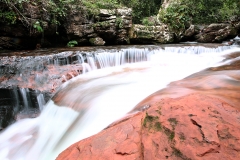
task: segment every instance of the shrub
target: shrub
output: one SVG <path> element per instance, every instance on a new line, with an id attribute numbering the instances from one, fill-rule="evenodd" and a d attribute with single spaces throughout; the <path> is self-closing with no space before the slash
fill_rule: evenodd
<path id="1" fill-rule="evenodd" d="M 146 17 L 141 20 L 142 24 L 146 26 L 152 26 L 156 24 L 157 22 L 157 17 L 156 16 L 152 16 L 150 17 Z"/>
<path id="2" fill-rule="evenodd" d="M 207 24 L 226 21 L 229 21 L 233 16 L 240 15 L 240 11 L 239 9 L 240 5 L 240 1 L 238 0 L 213 0 L 209 1 L 205 0 L 177 0 L 172 3 L 166 8 L 161 8 L 158 15 L 159 20 L 168 25 L 170 29 L 178 33 L 180 33 L 189 26 L 189 24 L 193 23 L 194 24 Z"/>
<path id="3" fill-rule="evenodd" d="M 157 14 L 161 5 L 161 0 L 118 0 L 119 3 L 130 8 L 132 8 L 133 12 L 132 15 L 134 24 L 135 23 L 141 23 L 141 20 L 145 17 L 149 17 Z"/>
<path id="4" fill-rule="evenodd" d="M 179 4 L 180 1 L 177 1 L 172 3 L 166 8 L 162 8 L 160 11 L 158 16 L 160 21 L 168 25 L 171 30 L 178 34 L 180 34 L 188 27 L 192 20 L 192 14 L 191 10 L 187 5 Z"/>
<path id="5" fill-rule="evenodd" d="M 69 41 L 67 44 L 68 47 L 73 47 L 79 43 L 75 40 L 71 40 L 73 41 Z"/>

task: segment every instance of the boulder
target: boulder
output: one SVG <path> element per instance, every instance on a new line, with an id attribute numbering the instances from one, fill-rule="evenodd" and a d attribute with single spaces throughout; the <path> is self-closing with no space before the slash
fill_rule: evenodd
<path id="1" fill-rule="evenodd" d="M 240 158 L 240 140 L 240 128 L 239 111 L 220 99 L 200 94 L 191 94 L 186 96 L 175 98 L 154 99 L 151 103 L 151 107 L 146 111 L 129 116 L 121 120 L 110 126 L 96 135 L 85 139 L 72 145 L 58 156 L 56 160 L 69 160 L 80 159 L 78 158 L 89 160 L 97 159 L 101 160 L 112 159 L 123 159 L 127 160 L 138 159 L 192 159 L 196 160 L 207 159 L 225 159 L 234 160 Z"/>
<path id="2" fill-rule="evenodd" d="M 238 28 L 229 23 L 221 23 L 219 24 L 212 24 L 206 27 L 202 30 L 201 29 L 200 33 L 195 36 L 195 38 L 197 42 L 206 43 L 218 43 L 223 41 L 229 39 L 236 37 L 238 33 Z"/>
<path id="3" fill-rule="evenodd" d="M 102 46 L 106 43 L 105 42 L 102 38 L 98 37 L 94 38 L 90 38 L 89 41 L 91 44 L 91 45 L 96 46 Z"/>
<path id="4" fill-rule="evenodd" d="M 198 34 L 200 31 L 200 29 L 195 25 L 190 25 L 190 27 L 185 31 L 181 40 L 182 41 L 193 41 L 194 40 L 194 36 Z"/>
<path id="5" fill-rule="evenodd" d="M 132 27 L 130 34 L 130 38 L 131 42 L 146 43 L 170 43 L 174 42 L 174 34 L 170 32 L 167 26 L 167 25 L 162 24 L 162 25 L 153 26 L 149 26 L 141 25 L 137 24 Z"/>

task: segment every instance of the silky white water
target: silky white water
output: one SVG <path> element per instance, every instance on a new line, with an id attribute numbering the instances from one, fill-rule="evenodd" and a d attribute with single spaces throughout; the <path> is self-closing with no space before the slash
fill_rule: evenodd
<path id="1" fill-rule="evenodd" d="M 217 49 L 196 54 L 191 50 L 185 49 L 185 53 L 182 48 L 180 53 L 174 47 L 162 52 L 159 49 L 147 56 L 148 61 L 129 64 L 127 63 L 113 67 L 94 70 L 78 76 L 65 83 L 54 97 L 55 102 L 49 101 L 45 106 L 40 116 L 34 119 L 23 119 L 8 127 L 5 131 L 0 134 L 0 160 L 50 160 L 55 159 L 60 152 L 75 142 L 88 137 L 97 133 L 113 122 L 119 119 L 125 115 L 130 111 L 143 99 L 154 92 L 163 88 L 169 83 L 183 78 L 191 74 L 212 66 L 217 66 L 225 58 L 222 56 L 235 51 L 240 51 L 239 47 L 222 51 Z"/>

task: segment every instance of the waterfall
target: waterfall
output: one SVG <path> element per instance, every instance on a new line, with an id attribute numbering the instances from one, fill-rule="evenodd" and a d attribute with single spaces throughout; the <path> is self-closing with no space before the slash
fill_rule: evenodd
<path id="1" fill-rule="evenodd" d="M 45 103 L 46 104 L 43 94 L 39 94 L 37 97 L 37 101 L 39 105 L 39 110 L 42 111 L 44 107 Z"/>
<path id="2" fill-rule="evenodd" d="M 28 110 L 29 107 L 31 107 L 29 99 L 29 90 L 24 88 L 20 88 L 20 91 L 22 96 L 24 107 L 24 109 Z"/>
<path id="3" fill-rule="evenodd" d="M 73 78 L 62 85 L 58 91 L 50 101 L 45 106 L 40 116 L 33 119 L 22 119 L 9 127 L 0 134 L 0 159 L 7 160 L 30 160 L 34 159 L 43 160 L 52 160 L 64 149 L 75 142 L 88 137 L 97 133 L 132 110 L 140 101 L 149 95 L 163 88 L 171 82 L 181 79 L 191 74 L 212 66 L 216 66 L 223 63 L 224 55 L 240 50 L 239 48 L 231 48 L 227 46 L 212 48 L 202 48 L 201 46 L 191 47 L 167 47 L 163 48 L 159 47 L 151 48 L 127 48 L 119 50 L 100 51 L 95 54 L 82 52 L 74 52 L 80 56 L 76 58 L 78 62 L 83 64 L 84 68 L 88 68 L 85 73 Z M 42 95 L 38 95 L 39 103 L 43 104 Z M 73 53 L 68 52 L 64 52 L 61 56 L 65 54 L 68 56 Z M 65 64 L 73 62 L 69 57 L 69 61 L 65 60 Z M 60 61 L 55 60 L 54 65 L 60 64 Z M 53 62 L 49 59 L 48 62 Z"/>

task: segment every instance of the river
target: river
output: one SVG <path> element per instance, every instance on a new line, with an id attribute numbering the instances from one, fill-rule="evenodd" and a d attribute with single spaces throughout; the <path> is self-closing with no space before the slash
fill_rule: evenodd
<path id="1" fill-rule="evenodd" d="M 214 84 L 214 80 L 224 82 L 230 78 L 232 84 L 234 80 L 237 87 L 240 80 L 233 78 L 239 75 L 239 72 L 231 68 L 221 73 L 218 66 L 222 66 L 235 63 L 232 61 L 238 61 L 238 56 L 227 57 L 229 54 L 240 53 L 240 47 L 235 47 L 218 45 L 217 44 L 204 46 L 198 44 L 193 45 L 137 46 L 100 48 L 93 51 L 82 51 L 88 55 L 94 53 L 91 60 L 91 56 L 80 59 L 79 63 L 82 63 L 82 70 L 81 74 L 72 77 L 60 86 L 46 105 L 41 105 L 40 115 L 35 118 L 24 118 L 18 120 L 0 133 L 0 159 L 7 160 L 25 160 L 36 159 L 40 160 L 53 159 L 62 151 L 73 143 L 97 133 L 102 130 L 115 121 L 128 114 L 147 109 L 148 106 L 138 106 L 138 103 L 150 95 L 156 92 L 162 92 L 163 97 L 172 96 L 178 96 L 191 93 L 190 90 L 199 89 L 198 87 L 210 83 Z M 52 63 L 59 66 L 60 62 L 55 59 Z M 210 90 L 211 88 L 207 86 L 204 90 Z M 66 65 L 71 65 L 69 64 L 66 59 Z M 74 51 L 78 50 L 75 47 Z"/>

